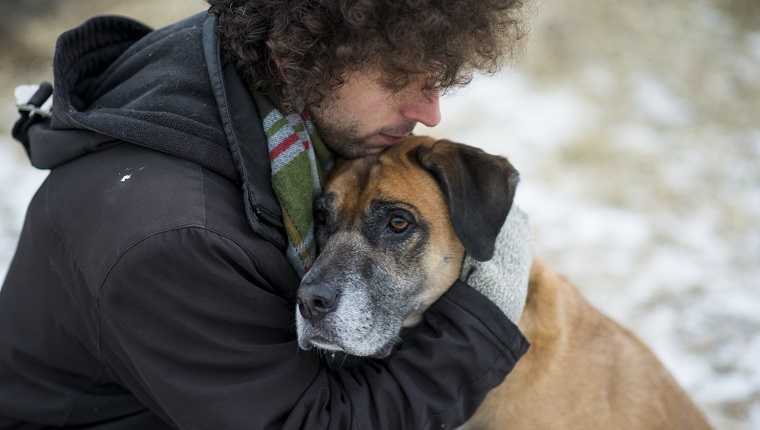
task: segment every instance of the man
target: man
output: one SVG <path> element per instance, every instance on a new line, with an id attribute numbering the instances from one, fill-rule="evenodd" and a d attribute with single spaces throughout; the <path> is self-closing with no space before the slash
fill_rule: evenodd
<path id="1" fill-rule="evenodd" d="M 156 31 L 121 17 L 95 18 L 59 38 L 54 61 L 55 94 L 51 118 L 24 116 L 14 130 L 35 166 L 52 170 L 31 203 L 16 253 L 0 295 L 0 428 L 361 428 L 450 428 L 466 421 L 489 390 L 499 384 L 527 348 L 527 342 L 502 310 L 504 290 L 479 292 L 460 281 L 431 308 L 400 348 L 385 358 L 332 369 L 316 352 L 298 350 L 294 329 L 295 291 L 316 252 L 310 241 L 311 202 L 330 163 L 330 149 L 345 157 L 374 153 L 408 135 L 417 122 L 432 126 L 439 122 L 438 91 L 467 82 L 472 69 L 493 70 L 518 29 L 516 1 L 319 2 L 213 1 L 211 11 Z"/>

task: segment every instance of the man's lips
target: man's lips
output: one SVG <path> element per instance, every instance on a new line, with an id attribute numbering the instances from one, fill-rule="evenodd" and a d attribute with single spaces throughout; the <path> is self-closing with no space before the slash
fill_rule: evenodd
<path id="1" fill-rule="evenodd" d="M 395 135 L 388 134 L 384 133 L 380 133 L 380 135 L 384 140 L 390 144 L 394 144 L 399 142 L 406 138 L 409 134 Z"/>

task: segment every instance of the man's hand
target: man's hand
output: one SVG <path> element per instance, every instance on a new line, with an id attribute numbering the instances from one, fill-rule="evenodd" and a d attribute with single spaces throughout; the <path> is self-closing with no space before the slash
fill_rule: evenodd
<path id="1" fill-rule="evenodd" d="M 524 308 L 527 292 L 530 271 L 533 260 L 532 237 L 528 216 L 517 207 L 513 206 L 496 240 L 496 245 L 493 258 L 484 262 L 479 262 L 466 255 L 463 264 L 460 279 L 482 293 L 500 307 L 510 320 L 517 324 Z"/>

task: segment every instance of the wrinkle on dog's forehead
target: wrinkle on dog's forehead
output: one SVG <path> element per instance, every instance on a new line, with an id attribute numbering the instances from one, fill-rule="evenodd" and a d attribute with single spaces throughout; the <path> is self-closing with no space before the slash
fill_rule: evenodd
<path id="1" fill-rule="evenodd" d="M 366 158 L 347 160 L 341 160 L 331 173 L 326 186 L 326 190 L 332 190 L 337 191 L 339 195 L 351 195 L 351 189 L 358 190 L 364 189 L 367 185 L 369 181 L 369 176 L 365 173 L 377 163 L 377 156 L 364 157 Z M 346 188 L 347 184 L 351 186 Z"/>
<path id="2" fill-rule="evenodd" d="M 335 192 L 338 197 L 334 209 L 341 214 L 351 214 L 351 216 L 368 213 L 373 202 L 382 200 L 404 202 L 415 207 L 419 206 L 432 208 L 439 207 L 445 198 L 437 184 L 430 174 L 411 161 L 406 154 L 416 146 L 399 144 L 386 150 L 377 157 L 372 157 L 347 161 L 341 164 L 340 169 L 326 186 L 326 192 Z M 431 210 L 426 216 L 433 217 L 447 216 L 447 214 Z M 348 219 L 342 219 L 338 221 L 345 224 Z"/>

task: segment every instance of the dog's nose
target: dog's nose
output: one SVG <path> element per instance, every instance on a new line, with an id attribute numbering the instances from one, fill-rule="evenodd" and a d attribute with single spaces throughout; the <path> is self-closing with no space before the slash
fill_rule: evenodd
<path id="1" fill-rule="evenodd" d="M 334 288 L 321 284 L 303 284 L 298 288 L 297 298 L 297 302 L 300 313 L 304 318 L 313 322 L 317 322 L 336 308 L 338 300 L 338 294 Z"/>

